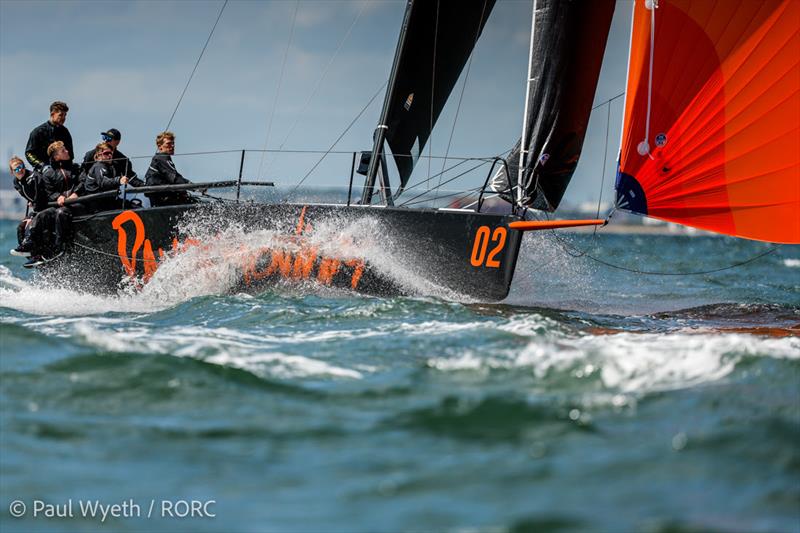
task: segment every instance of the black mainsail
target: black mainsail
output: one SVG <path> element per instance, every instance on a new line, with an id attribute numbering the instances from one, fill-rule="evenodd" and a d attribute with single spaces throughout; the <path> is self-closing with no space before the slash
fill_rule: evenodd
<path id="1" fill-rule="evenodd" d="M 514 204 L 553 212 L 558 206 L 577 166 L 587 127 L 615 5 L 615 0 L 535 0 L 532 28 L 527 101 L 522 137 L 515 146 L 508 160 L 509 177 L 502 167 L 492 180 L 492 188 Z"/>
<path id="2" fill-rule="evenodd" d="M 495 4 L 495 0 L 409 0 L 398 44 L 380 123 L 375 133 L 375 146 L 361 203 L 367 204 L 371 202 L 373 186 L 383 148 L 383 141 L 387 140 L 399 173 L 400 185 L 396 195 L 401 193 L 412 173 L 415 165 L 472 51 Z"/>

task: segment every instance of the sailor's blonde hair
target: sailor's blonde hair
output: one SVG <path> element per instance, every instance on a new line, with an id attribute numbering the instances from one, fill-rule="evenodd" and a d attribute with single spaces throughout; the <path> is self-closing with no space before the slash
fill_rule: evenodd
<path id="1" fill-rule="evenodd" d="M 113 153 L 113 148 L 110 144 L 105 142 L 100 142 L 102 143 L 97 144 L 95 148 L 94 160 L 95 159 L 96 161 L 99 154 L 103 151 L 107 149 L 112 151 Z"/>
<path id="2" fill-rule="evenodd" d="M 156 138 L 156 145 L 159 146 L 162 144 L 165 139 L 169 139 L 173 141 L 173 143 L 175 139 L 175 135 L 173 132 L 169 131 L 164 131 L 160 133 L 159 133 Z"/>
<path id="3" fill-rule="evenodd" d="M 47 153 L 48 157 L 52 157 L 54 153 L 61 149 L 66 147 L 62 141 L 55 141 L 49 145 L 47 149 Z"/>

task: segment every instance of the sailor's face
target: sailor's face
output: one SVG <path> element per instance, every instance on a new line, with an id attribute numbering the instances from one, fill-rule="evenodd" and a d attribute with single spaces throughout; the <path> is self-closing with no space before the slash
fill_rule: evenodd
<path id="1" fill-rule="evenodd" d="M 50 118 L 51 122 L 56 125 L 64 125 L 67 115 L 67 111 L 55 111 L 51 113 Z"/>
<path id="2" fill-rule="evenodd" d="M 25 168 L 22 162 L 17 162 L 10 166 L 12 173 L 17 180 L 21 180 L 25 174 Z"/>
<path id="3" fill-rule="evenodd" d="M 62 147 L 54 153 L 54 159 L 57 161 L 66 161 L 70 159 L 69 151 L 66 148 Z"/>
<path id="4" fill-rule="evenodd" d="M 112 159 L 113 152 L 109 149 L 107 149 L 100 152 L 98 152 L 96 159 L 98 160 L 102 160 L 104 161 Z"/>
<path id="5" fill-rule="evenodd" d="M 174 153 L 174 141 L 170 139 L 164 139 L 159 146 L 159 150 L 163 153 L 171 155 L 175 154 Z"/>

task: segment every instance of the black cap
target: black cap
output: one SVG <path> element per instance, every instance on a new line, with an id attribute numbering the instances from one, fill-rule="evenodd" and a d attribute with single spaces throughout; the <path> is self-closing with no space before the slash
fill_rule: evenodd
<path id="1" fill-rule="evenodd" d="M 114 128 L 112 128 L 104 132 L 101 132 L 101 136 L 103 135 L 111 137 L 112 140 L 121 140 L 121 135 L 120 131 Z"/>

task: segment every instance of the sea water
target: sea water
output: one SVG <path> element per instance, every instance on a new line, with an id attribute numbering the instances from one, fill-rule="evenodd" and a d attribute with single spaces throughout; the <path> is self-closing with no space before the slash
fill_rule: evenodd
<path id="1" fill-rule="evenodd" d="M 595 259 L 632 269 L 675 273 L 717 269 L 769 251 L 769 244 L 709 236 L 604 234 L 595 235 L 526 234 L 510 296 L 502 303 L 473 302 L 455 295 L 374 298 L 304 286 L 280 286 L 257 295 L 230 293 L 231 275 L 225 265 L 192 264 L 192 255 L 168 260 L 142 290 L 124 289 L 115 295 L 87 294 L 74 284 L 35 281 L 19 259 L 0 253 L 0 519 L 3 531 L 573 531 L 800 531 L 800 248 L 785 246 L 747 265 L 706 275 L 656 276 L 611 269 Z M 15 223 L 0 223 L 0 250 L 15 246 Z"/>

